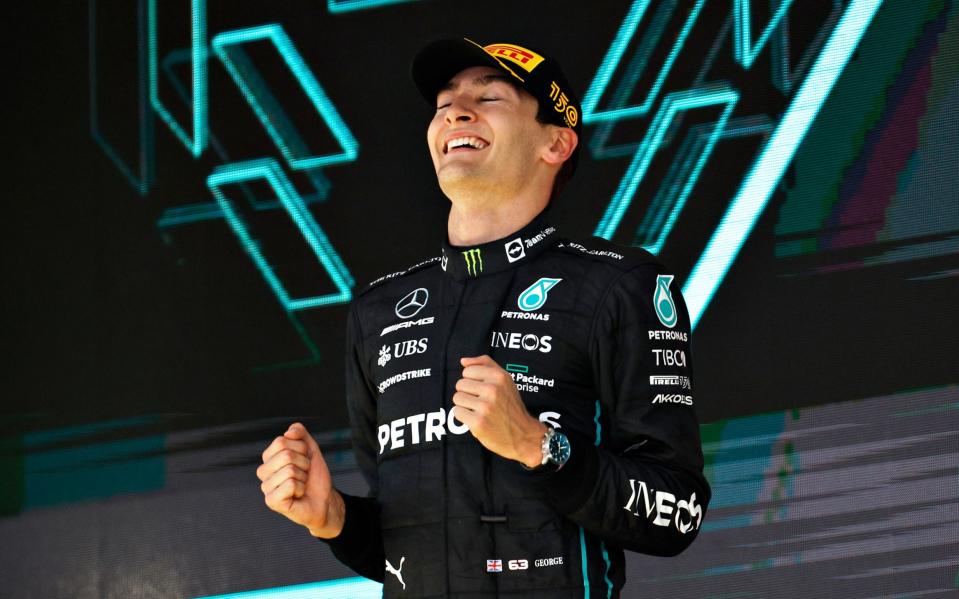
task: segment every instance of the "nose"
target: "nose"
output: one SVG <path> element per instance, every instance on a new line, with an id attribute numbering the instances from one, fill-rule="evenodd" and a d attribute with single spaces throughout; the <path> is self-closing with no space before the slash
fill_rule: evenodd
<path id="1" fill-rule="evenodd" d="M 475 120 L 475 114 L 467 102 L 460 96 L 452 98 L 450 106 L 446 109 L 445 118 L 447 124 L 451 124 L 455 122 L 470 122 Z"/>

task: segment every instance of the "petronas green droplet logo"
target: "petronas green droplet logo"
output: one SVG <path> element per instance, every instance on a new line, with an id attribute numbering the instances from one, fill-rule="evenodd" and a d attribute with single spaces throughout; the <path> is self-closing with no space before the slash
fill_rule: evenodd
<path id="1" fill-rule="evenodd" d="M 677 322 L 677 314 L 676 307 L 671 294 L 670 285 L 675 275 L 658 275 L 656 285 L 653 301 L 657 316 L 662 324 L 669 328 L 673 328 Z"/>

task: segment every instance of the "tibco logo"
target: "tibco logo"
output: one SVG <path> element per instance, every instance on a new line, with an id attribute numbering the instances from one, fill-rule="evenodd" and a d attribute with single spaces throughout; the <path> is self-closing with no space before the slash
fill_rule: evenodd
<path id="1" fill-rule="evenodd" d="M 552 348 L 551 343 L 552 337 L 549 335 L 540 336 L 533 334 L 527 334 L 512 332 L 504 332 L 492 331 L 491 347 L 496 348 L 522 349 L 528 351 L 538 351 L 542 353 L 549 353 Z"/>
<path id="2" fill-rule="evenodd" d="M 686 367 L 687 363 L 685 354 L 682 350 L 662 349 L 653 349 L 651 350 L 655 357 L 655 366 L 673 366 Z"/>

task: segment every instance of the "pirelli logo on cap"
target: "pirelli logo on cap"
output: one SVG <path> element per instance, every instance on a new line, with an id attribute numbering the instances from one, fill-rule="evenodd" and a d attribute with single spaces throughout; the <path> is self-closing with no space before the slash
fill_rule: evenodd
<path id="1" fill-rule="evenodd" d="M 495 58 L 509 60 L 523 69 L 528 72 L 532 72 L 545 58 L 530 50 L 517 45 L 502 43 L 488 45 L 483 48 L 486 52 Z"/>

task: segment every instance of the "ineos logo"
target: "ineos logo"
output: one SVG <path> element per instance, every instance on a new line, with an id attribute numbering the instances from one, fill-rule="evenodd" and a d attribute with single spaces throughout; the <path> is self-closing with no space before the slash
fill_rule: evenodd
<path id="1" fill-rule="evenodd" d="M 429 294 L 427 289 L 423 288 L 418 288 L 405 296 L 398 301 L 395 307 L 395 313 L 399 318 L 406 319 L 416 315 L 428 302 Z"/>

